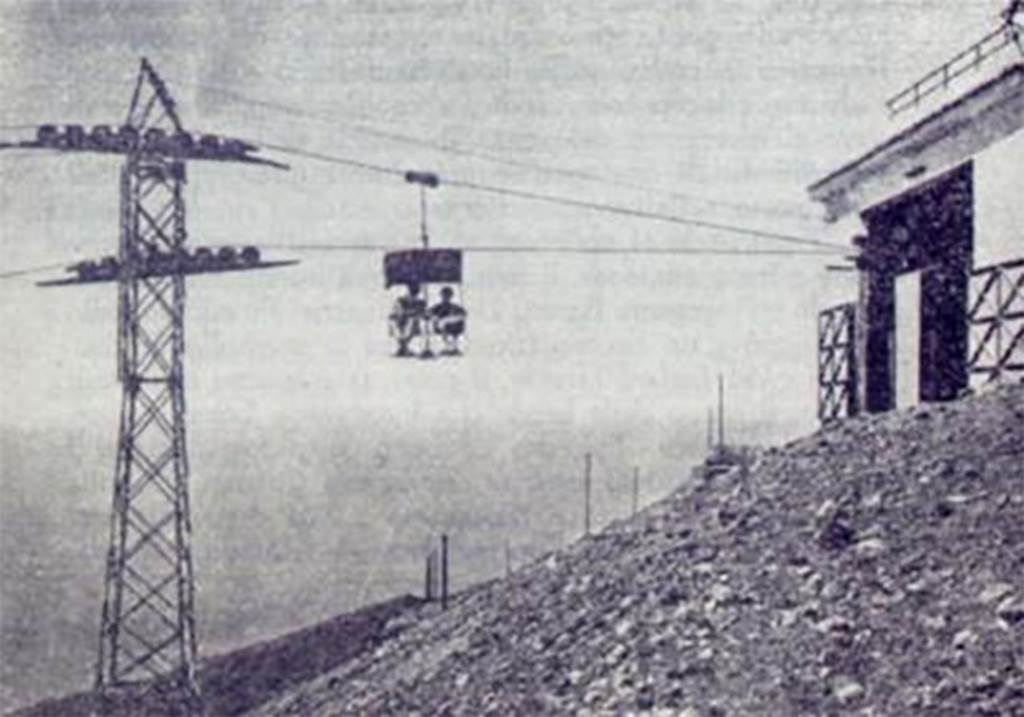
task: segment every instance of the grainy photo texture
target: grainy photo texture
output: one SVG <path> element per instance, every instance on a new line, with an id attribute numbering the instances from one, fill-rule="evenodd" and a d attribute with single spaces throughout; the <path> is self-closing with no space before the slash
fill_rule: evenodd
<path id="1" fill-rule="evenodd" d="M 1024 7 L 1019 0 L 846 0 L 307 0 L 0 0 L 0 712 L 18 715 L 335 715 L 1024 716 Z"/>

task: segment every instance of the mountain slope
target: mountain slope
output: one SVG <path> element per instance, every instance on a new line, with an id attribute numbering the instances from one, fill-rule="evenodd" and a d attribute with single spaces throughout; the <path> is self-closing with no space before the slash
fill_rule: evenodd
<path id="1" fill-rule="evenodd" d="M 415 609 L 420 600 L 409 596 L 404 596 L 378 604 L 263 642 L 201 661 L 198 678 L 207 714 L 219 716 L 240 714 L 274 697 L 290 687 L 335 668 L 392 636 L 386 625 L 396 616 Z M 19 717 L 64 717 L 99 714 L 147 717 L 184 714 L 187 708 L 174 700 L 169 684 L 157 684 L 119 690 L 103 700 L 91 693 L 82 693 L 45 701 L 14 713 Z"/>
<path id="2" fill-rule="evenodd" d="M 499 580 L 479 585 L 457 596 L 447 613 L 426 606 L 392 619 L 393 638 L 317 678 L 288 690 L 256 711 L 260 714 L 540 714 L 658 712 L 704 717 L 731 715 L 1024 715 L 1024 386 L 1014 385 L 958 402 L 851 420 L 761 455 L 749 471 L 737 470 L 696 487 L 683 489 L 639 514 Z"/>

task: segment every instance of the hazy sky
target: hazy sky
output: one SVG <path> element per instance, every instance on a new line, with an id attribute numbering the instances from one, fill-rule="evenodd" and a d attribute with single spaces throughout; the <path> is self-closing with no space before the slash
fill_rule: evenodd
<path id="1" fill-rule="evenodd" d="M 815 317 L 819 308 L 855 297 L 853 276 L 823 271 L 828 257 L 467 255 L 463 298 L 470 315 L 467 355 L 456 361 L 424 363 L 391 359 L 385 319 L 392 300 L 382 288 L 381 254 L 313 253 L 286 247 L 322 242 L 413 245 L 418 233 L 417 194 L 395 178 L 281 156 L 293 171 L 190 164 L 187 206 L 191 242 L 270 245 L 273 258 L 300 258 L 302 265 L 274 272 L 189 279 L 187 319 L 188 426 L 196 493 L 198 570 L 214 595 L 242 589 L 247 574 L 230 549 L 239 507 L 263 515 L 266 546 L 300 550 L 312 537 L 288 531 L 290 509 L 316 512 L 334 542 L 357 522 L 386 543 L 409 516 L 401 540 L 414 542 L 489 503 L 493 513 L 574 499 L 578 486 L 551 488 L 578 474 L 582 451 L 594 450 L 608 493 L 600 521 L 622 513 L 619 487 L 633 464 L 644 466 L 647 499 L 676 484 L 699 453 L 717 371 L 726 373 L 736 440 L 774 442 L 811 429 L 815 421 Z M 124 118 L 140 55 L 147 55 L 168 83 L 187 127 L 493 184 L 844 242 L 855 228 L 825 226 L 805 187 L 893 132 L 883 100 L 994 27 L 1002 1 L 834 0 L 506 2 L 7 2 L 0 2 L 0 137 L 32 136 L 16 126 L 47 122 L 118 123 Z M 5 516 L 29 507 L 59 524 L 70 504 L 101 534 L 110 488 L 119 395 L 115 377 L 113 285 L 42 291 L 28 277 L 0 281 L 0 426 L 7 434 L 0 460 Z M 117 158 L 0 152 L 0 248 L 10 269 L 114 253 L 117 239 Z M 594 213 L 441 187 L 430 196 L 431 233 L 438 246 L 513 245 L 786 248 L 769 242 L 683 226 Z M 603 175 L 616 184 L 601 184 L 453 154 L 354 131 L 353 124 L 525 162 Z M 342 567 L 363 570 L 346 599 L 352 602 L 395 590 L 393 581 L 368 592 L 372 559 L 360 553 Z M 65 557 L 98 586 L 102 537 L 93 551 Z M 308 610 L 277 615 L 273 624 L 307 620 L 336 606 L 323 593 Z M 228 617 L 204 633 L 227 644 L 248 634 Z M 56 561 L 54 548 L 28 528 L 22 536 L 43 563 Z M 322 119 L 236 100 L 225 90 Z M 4 605 L 5 626 L 33 621 Z M 703 198 L 672 197 L 626 185 L 645 185 Z M 2 555 L 9 564 L 16 552 L 7 533 Z"/>
<path id="2" fill-rule="evenodd" d="M 881 139 L 890 129 L 883 98 L 993 25 L 1001 3 L 985 2 L 587 2 L 554 9 L 538 2 L 130 3 L 3 3 L 2 43 L 5 125 L 48 121 L 117 122 L 124 114 L 139 55 L 147 54 L 168 81 L 188 126 L 521 188 L 842 241 L 848 236 L 814 220 L 821 213 L 804 198 L 806 185 Z M 822 271 L 825 258 L 577 257 L 468 255 L 464 299 L 471 314 L 468 355 L 457 363 L 422 366 L 388 360 L 384 317 L 391 299 L 380 289 L 380 255 L 313 254 L 277 249 L 276 256 L 303 258 L 304 265 L 275 274 L 194 280 L 190 285 L 188 363 L 192 412 L 245 410 L 252 417 L 354 412 L 391 421 L 504 420 L 540 412 L 585 414 L 601 410 L 702 418 L 719 367 L 746 416 L 808 427 L 813 420 L 813 314 L 821 305 L 853 294 L 851 277 Z M 192 242 L 272 244 L 359 242 L 393 246 L 416 241 L 416 194 L 396 179 L 300 160 L 289 174 L 247 167 L 191 165 L 188 212 Z M 92 409 L 113 425 L 112 287 L 44 292 L 20 280 L 3 282 L 5 407 L 3 423 L 93 422 Z M 117 159 L 7 153 L 1 158 L 4 262 L 13 268 L 115 251 Z M 786 248 L 765 241 L 443 188 L 430 197 L 432 233 L 438 245 L 527 244 Z M 616 179 L 767 209 L 750 211 L 488 163 L 356 133 L 346 122 Z M 337 120 L 311 120 L 236 102 L 215 87 Z"/>

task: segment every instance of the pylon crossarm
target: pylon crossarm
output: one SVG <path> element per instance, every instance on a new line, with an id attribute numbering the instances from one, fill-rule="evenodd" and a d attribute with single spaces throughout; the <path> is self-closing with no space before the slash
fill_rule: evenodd
<path id="1" fill-rule="evenodd" d="M 14 142 L 0 142 L 0 150 L 28 150 L 54 152 L 93 152 L 98 154 L 136 156 L 140 154 L 180 161 L 202 161 L 229 162 L 254 165 L 284 170 L 291 169 L 287 164 L 250 154 L 260 149 L 256 145 L 236 139 L 216 138 L 219 146 L 206 148 L 191 146 L 175 146 L 165 142 L 161 144 L 149 144 L 131 139 L 131 143 L 114 138 L 119 144 L 109 144 L 107 139 L 94 139 L 88 136 L 81 145 L 71 145 L 58 134 L 56 138 L 25 140 Z M 42 125 L 39 132 L 47 128 L 53 129 L 53 125 Z"/>

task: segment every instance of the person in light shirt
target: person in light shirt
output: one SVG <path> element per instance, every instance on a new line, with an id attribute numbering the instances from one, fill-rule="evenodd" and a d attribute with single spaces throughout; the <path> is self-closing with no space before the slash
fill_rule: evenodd
<path id="1" fill-rule="evenodd" d="M 407 294 L 399 297 L 396 302 L 389 317 L 390 334 L 396 339 L 398 346 L 396 356 L 407 357 L 412 355 L 409 345 L 414 337 L 422 334 L 424 329 L 423 322 L 426 316 L 426 301 L 419 297 L 420 289 L 419 284 L 411 283 L 407 285 Z"/>
<path id="2" fill-rule="evenodd" d="M 452 287 L 444 286 L 441 291 L 441 301 L 430 308 L 430 317 L 434 331 L 441 336 L 445 344 L 444 354 L 455 355 L 459 353 L 458 342 L 465 329 L 466 312 L 464 308 L 451 300 L 454 294 Z"/>

